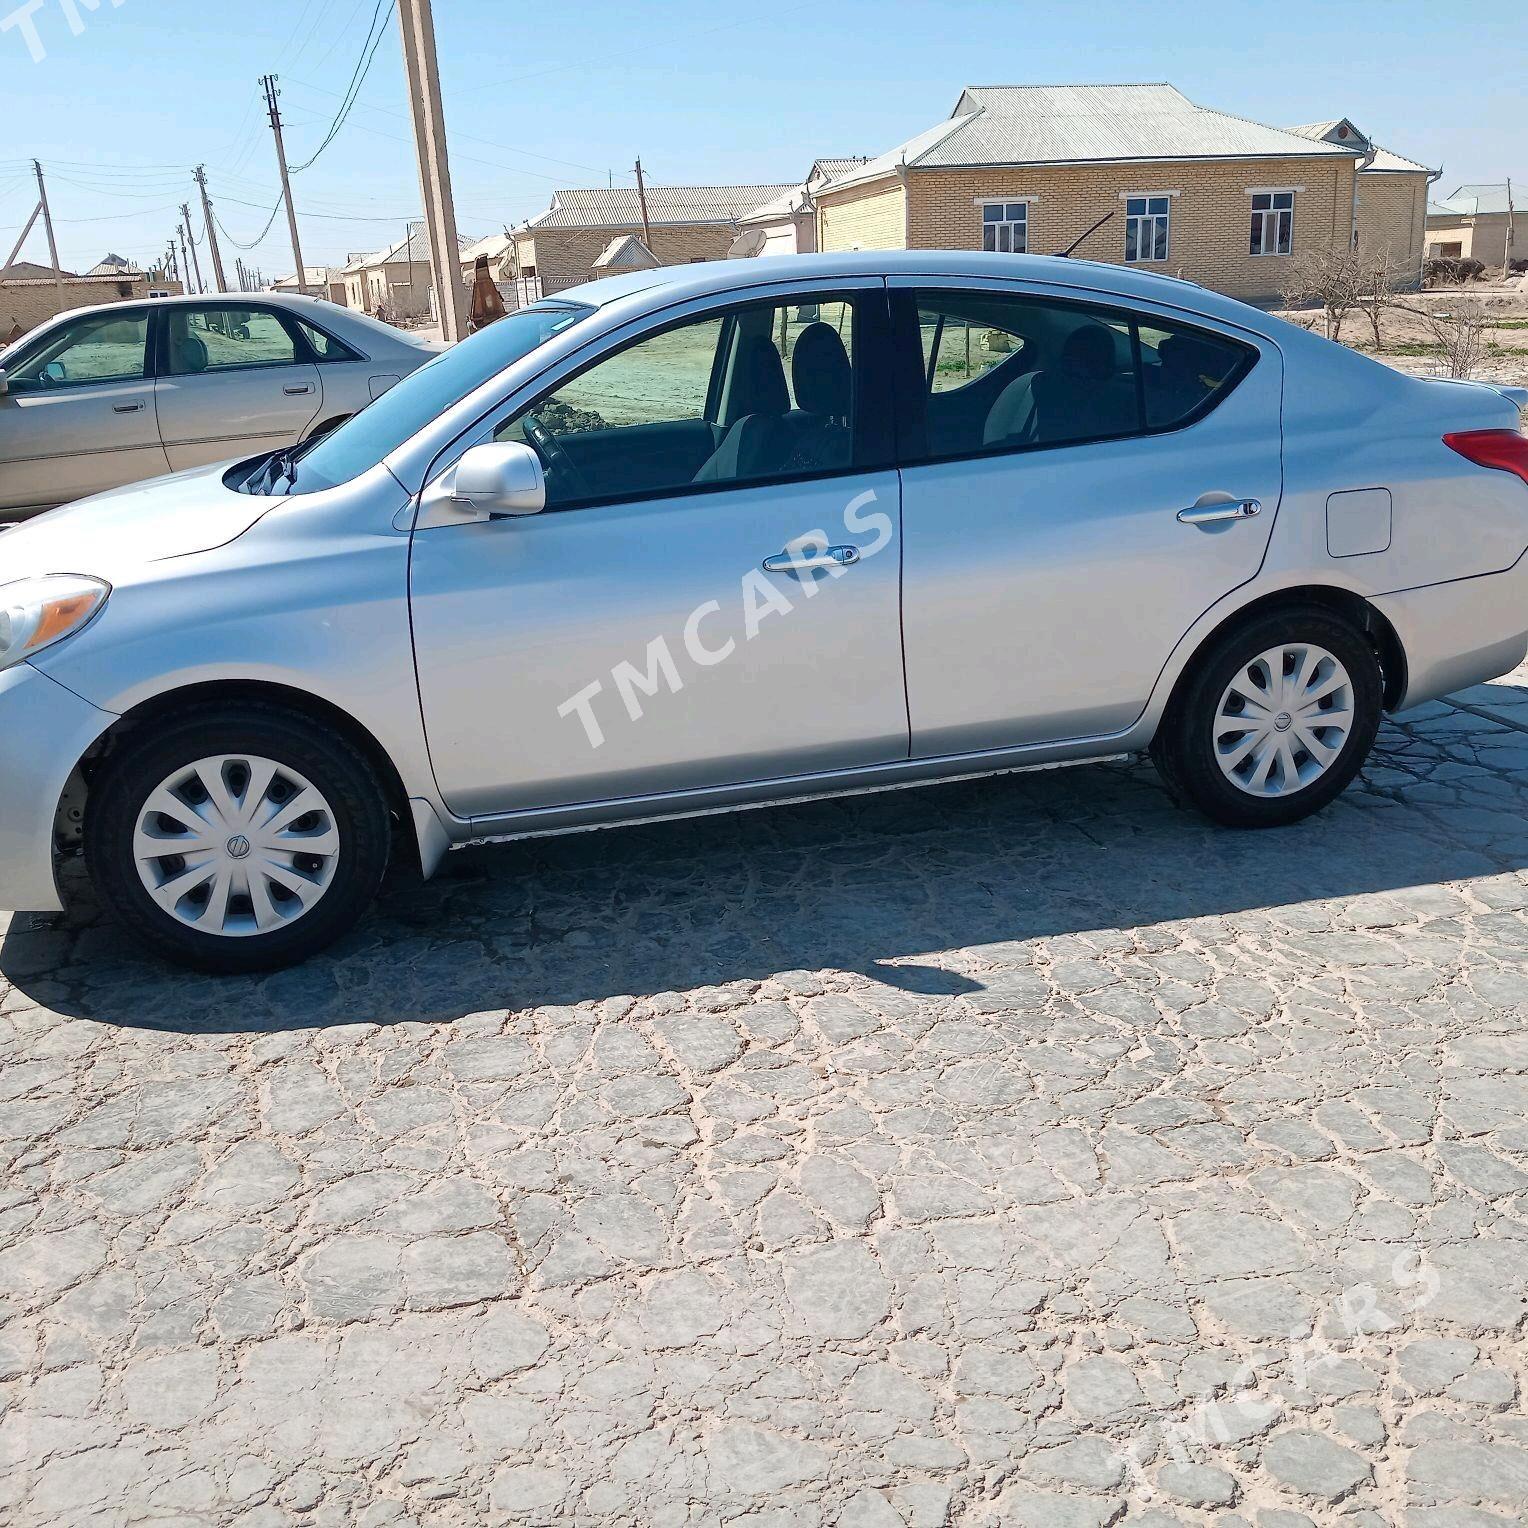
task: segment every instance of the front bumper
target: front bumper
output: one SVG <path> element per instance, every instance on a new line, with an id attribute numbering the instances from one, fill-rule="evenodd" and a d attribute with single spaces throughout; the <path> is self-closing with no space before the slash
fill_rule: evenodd
<path id="1" fill-rule="evenodd" d="M 1506 674 L 1528 657 L 1528 557 L 1526 553 L 1513 567 L 1503 572 L 1417 588 L 1373 598 L 1372 603 L 1393 625 L 1407 658 L 1407 686 L 1397 712 Z"/>
<path id="2" fill-rule="evenodd" d="M 0 672 L 0 908 L 17 911 L 61 911 L 62 905 L 55 876 L 54 824 L 65 786 L 78 761 L 116 717 L 95 707 L 26 662 Z"/>

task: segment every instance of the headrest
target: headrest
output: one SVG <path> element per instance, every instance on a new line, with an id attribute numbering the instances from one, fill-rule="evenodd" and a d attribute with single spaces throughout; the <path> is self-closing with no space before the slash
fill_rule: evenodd
<path id="1" fill-rule="evenodd" d="M 784 414 L 790 410 L 790 395 L 780 354 L 772 340 L 762 334 L 743 338 L 740 348 L 731 404 L 731 412 L 734 419 L 751 414 Z"/>
<path id="2" fill-rule="evenodd" d="M 1189 335 L 1174 334 L 1161 341 L 1158 347 L 1158 353 L 1163 369 L 1178 377 L 1216 376 L 1223 368 L 1222 356 L 1217 346 Z"/>
<path id="3" fill-rule="evenodd" d="M 1100 324 L 1090 321 L 1072 332 L 1063 344 L 1060 359 L 1062 369 L 1093 380 L 1103 380 L 1113 375 L 1116 369 L 1116 353 L 1114 340 L 1110 332 Z"/>
<path id="4" fill-rule="evenodd" d="M 842 339 L 833 327 L 824 322 L 818 321 L 807 326 L 797 338 L 792 357 L 792 376 L 797 408 L 806 412 L 846 420 L 851 409 L 852 378 L 850 361 Z"/>

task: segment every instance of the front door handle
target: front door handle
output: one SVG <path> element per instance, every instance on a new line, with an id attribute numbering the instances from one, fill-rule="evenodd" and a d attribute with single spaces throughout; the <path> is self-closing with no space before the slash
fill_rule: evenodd
<path id="1" fill-rule="evenodd" d="M 285 394 L 294 396 L 310 394 L 314 391 L 313 384 L 289 384 L 284 386 L 283 390 Z"/>
<path id="2" fill-rule="evenodd" d="M 762 564 L 763 570 L 769 572 L 796 572 L 824 568 L 847 567 L 857 562 L 860 557 L 859 549 L 852 545 L 838 545 L 809 551 L 804 549 L 798 552 L 787 551 L 765 558 Z"/>
<path id="3" fill-rule="evenodd" d="M 1253 497 L 1244 499 L 1200 504 L 1178 511 L 1176 518 L 1181 523 L 1193 525 L 1254 517 L 1261 512 L 1261 502 Z"/>
<path id="4" fill-rule="evenodd" d="M 113 412 L 120 414 L 130 414 L 143 411 L 145 404 L 141 401 L 135 402 L 113 404 Z"/>

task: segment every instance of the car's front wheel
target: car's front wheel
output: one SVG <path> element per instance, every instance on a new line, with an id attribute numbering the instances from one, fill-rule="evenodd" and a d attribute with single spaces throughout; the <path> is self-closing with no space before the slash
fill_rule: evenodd
<path id="1" fill-rule="evenodd" d="M 218 974 L 273 969 L 304 959 L 352 928 L 374 896 L 386 868 L 390 841 L 387 802 L 374 768 L 347 740 L 299 715 L 258 703 L 189 712 L 175 721 L 143 723 L 107 761 L 87 804 L 85 835 L 87 865 L 103 906 L 155 950 L 179 963 Z"/>
<path id="2" fill-rule="evenodd" d="M 1383 679 L 1377 655 L 1365 636 L 1331 611 L 1312 606 L 1268 613 L 1226 633 L 1200 658 L 1163 720 L 1152 748 L 1153 759 L 1173 790 L 1216 821 L 1238 827 L 1277 826 L 1295 822 L 1327 805 L 1351 782 L 1371 750 L 1381 715 Z"/>

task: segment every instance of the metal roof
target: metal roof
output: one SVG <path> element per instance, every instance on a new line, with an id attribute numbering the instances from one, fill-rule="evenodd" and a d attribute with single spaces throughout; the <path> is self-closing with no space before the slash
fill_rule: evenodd
<path id="1" fill-rule="evenodd" d="M 1430 175 L 1437 173 L 1429 167 L 1388 150 L 1370 138 L 1347 117 L 1324 122 L 1292 126 L 1287 131 L 1303 138 L 1346 146 L 1345 140 L 1351 138 L 1365 151 L 1372 155 L 1368 163 L 1361 166 L 1361 172 L 1394 173 L 1421 173 Z"/>
<path id="2" fill-rule="evenodd" d="M 1167 83 L 1158 84 L 970 87 L 963 91 L 950 118 L 837 179 L 826 189 L 837 189 L 886 176 L 903 168 L 918 169 L 1090 162 L 1309 157 L 1316 155 L 1355 155 L 1354 150 L 1196 105 Z"/>
<path id="3" fill-rule="evenodd" d="M 648 220 L 652 225 L 733 224 L 770 199 L 792 188 L 784 184 L 715 186 L 649 186 L 646 191 Z M 556 191 L 550 208 L 524 225 L 531 231 L 560 228 L 641 228 L 644 219 L 636 187 L 567 189 Z"/>
<path id="4" fill-rule="evenodd" d="M 1442 200 L 1438 211 L 1444 215 L 1459 215 L 1463 216 L 1505 214 L 1509 209 L 1506 183 L 1463 184 Z M 1528 197 L 1521 200 L 1514 194 L 1512 201 L 1514 211 L 1528 211 Z M 1429 214 L 1435 210 L 1429 205 Z"/>
<path id="5" fill-rule="evenodd" d="M 616 235 L 605 248 L 593 264 L 592 269 L 613 272 L 657 268 L 661 263 L 638 235 L 632 233 Z"/>

